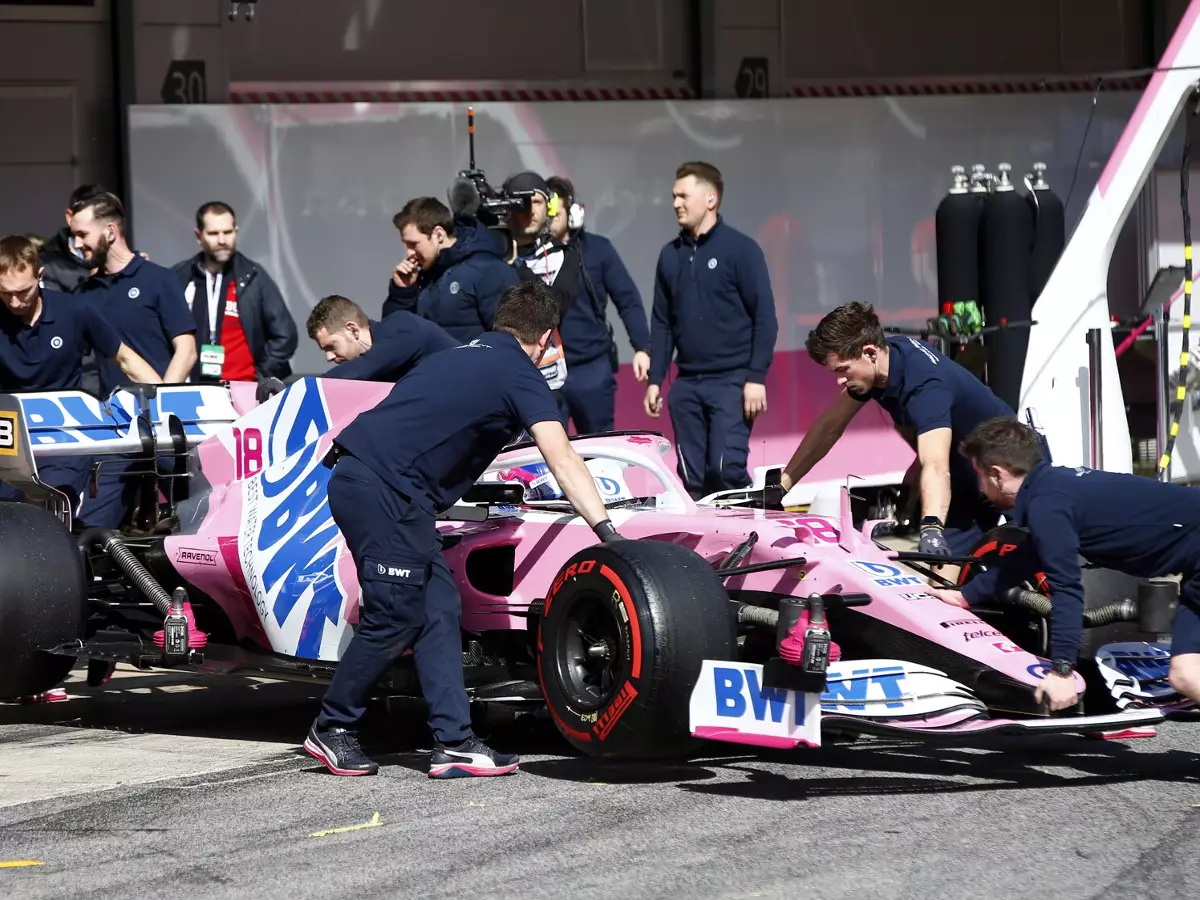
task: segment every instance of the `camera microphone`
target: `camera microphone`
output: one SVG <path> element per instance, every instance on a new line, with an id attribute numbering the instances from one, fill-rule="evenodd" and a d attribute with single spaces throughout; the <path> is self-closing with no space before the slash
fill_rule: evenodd
<path id="1" fill-rule="evenodd" d="M 463 214 L 472 216 L 476 215 L 480 205 L 481 199 L 479 192 L 473 181 L 468 178 L 459 176 L 452 184 L 448 192 L 449 205 L 453 214 Z"/>

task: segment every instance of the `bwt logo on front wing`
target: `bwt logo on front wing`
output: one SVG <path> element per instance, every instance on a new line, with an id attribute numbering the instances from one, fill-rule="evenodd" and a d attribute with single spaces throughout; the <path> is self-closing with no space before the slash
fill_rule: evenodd
<path id="1" fill-rule="evenodd" d="M 916 585 L 924 586 L 924 582 L 918 577 L 913 575 L 904 575 L 899 567 L 889 564 L 870 561 L 856 560 L 850 560 L 852 565 L 870 577 L 874 584 L 883 587 L 906 587 Z"/>

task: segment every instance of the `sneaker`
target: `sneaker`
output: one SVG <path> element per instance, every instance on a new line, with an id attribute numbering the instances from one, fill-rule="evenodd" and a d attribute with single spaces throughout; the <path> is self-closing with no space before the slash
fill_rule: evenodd
<path id="1" fill-rule="evenodd" d="M 519 757 L 514 754 L 503 754 L 494 750 L 477 737 L 473 735 L 454 748 L 439 742 L 434 744 L 430 763 L 429 776 L 435 778 L 449 778 L 479 776 L 491 776 L 509 774 L 516 771 L 519 765 Z"/>
<path id="2" fill-rule="evenodd" d="M 378 770 L 378 764 L 365 755 L 354 732 L 341 728 L 318 729 L 314 722 L 304 742 L 304 749 L 312 756 L 323 762 L 333 774 L 345 776 L 375 775 Z"/>

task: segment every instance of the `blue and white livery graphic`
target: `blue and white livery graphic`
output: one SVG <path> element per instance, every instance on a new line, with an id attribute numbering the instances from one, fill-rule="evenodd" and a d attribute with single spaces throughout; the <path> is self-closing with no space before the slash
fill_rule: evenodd
<path id="1" fill-rule="evenodd" d="M 263 469 L 240 482 L 244 502 L 239 532 L 240 565 L 273 651 L 297 658 L 336 661 L 353 634 L 341 614 L 348 593 L 339 580 L 336 563 L 343 541 L 330 511 L 327 490 L 332 471 L 323 465 L 317 440 L 330 429 L 330 416 L 318 378 L 305 378 L 254 411 L 244 424 L 252 426 L 256 415 L 266 436 Z"/>
<path id="2" fill-rule="evenodd" d="M 136 419 L 141 411 L 138 396 L 120 389 L 105 400 L 100 400 L 82 391 L 63 391 L 13 394 L 19 402 L 35 459 L 60 456 L 137 452 L 142 446 Z M 181 422 L 189 448 L 228 428 L 237 418 L 227 389 L 218 385 L 158 387 L 149 402 L 149 414 L 159 446 L 166 451 L 172 446 L 166 418 L 173 416 Z"/>

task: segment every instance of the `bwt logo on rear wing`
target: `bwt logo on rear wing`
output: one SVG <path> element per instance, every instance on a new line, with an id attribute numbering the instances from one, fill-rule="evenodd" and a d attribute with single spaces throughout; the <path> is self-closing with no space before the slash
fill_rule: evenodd
<path id="1" fill-rule="evenodd" d="M 10 430 L 9 447 L 17 447 L 16 428 L 25 429 L 33 459 L 64 456 L 123 454 L 143 451 L 148 437 L 163 452 L 173 449 L 171 426 L 181 430 L 189 449 L 226 428 L 238 418 L 227 389 L 218 385 L 197 385 L 155 386 L 149 384 L 136 393 L 122 388 L 103 401 L 81 391 L 62 391 L 3 395 L 5 416 L 0 425 L 0 451 L 2 455 L 6 427 Z"/>

